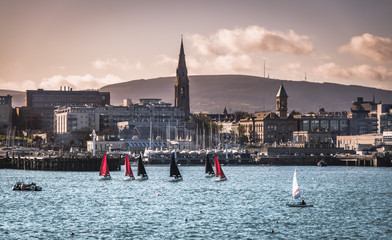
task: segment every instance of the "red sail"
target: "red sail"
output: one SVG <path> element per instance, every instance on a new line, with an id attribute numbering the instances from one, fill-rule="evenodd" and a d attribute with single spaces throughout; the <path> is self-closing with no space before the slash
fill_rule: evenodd
<path id="1" fill-rule="evenodd" d="M 216 176 L 221 178 L 225 178 L 225 176 L 221 167 L 219 163 L 219 161 L 216 155 L 215 160 L 215 166 Z"/>
<path id="2" fill-rule="evenodd" d="M 99 175 L 102 176 L 110 176 L 109 169 L 107 165 L 107 158 L 105 154 L 101 164 L 100 173 Z"/>
<path id="3" fill-rule="evenodd" d="M 127 154 L 125 162 L 125 176 L 128 176 L 132 178 L 134 177 L 132 170 L 130 166 L 129 156 Z"/>

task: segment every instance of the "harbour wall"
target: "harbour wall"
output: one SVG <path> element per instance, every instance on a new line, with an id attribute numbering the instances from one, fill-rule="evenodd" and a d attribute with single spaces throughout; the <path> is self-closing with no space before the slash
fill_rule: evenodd
<path id="1" fill-rule="evenodd" d="M 18 169 L 27 170 L 34 170 L 57 171 L 100 171 L 100 166 L 102 161 L 102 157 L 23 157 L 17 156 L 19 157 L 8 157 L 0 159 L 0 168 Z M 107 161 L 108 165 L 110 171 L 121 171 L 121 165 L 124 161 L 119 158 L 112 158 L 108 157 Z"/>
<path id="2" fill-rule="evenodd" d="M 391 155 L 341 155 L 339 156 L 283 156 L 239 157 L 230 157 L 232 158 L 219 157 L 220 163 L 226 165 L 262 165 L 285 166 L 316 166 L 318 162 L 322 161 L 326 162 L 328 166 L 360 166 L 383 167 L 392 167 Z M 31 170 L 60 171 L 99 171 L 102 159 L 102 157 L 21 157 L 6 157 L 0 158 L 0 168 Z M 204 165 L 206 160 L 206 156 L 202 157 L 179 156 L 176 160 L 178 164 L 191 166 L 194 165 Z M 108 164 L 110 171 L 120 171 L 124 161 L 124 157 L 108 157 Z M 143 161 L 147 164 L 158 165 L 170 164 L 171 157 L 151 157 Z M 131 162 L 136 163 L 136 158 L 131 158 Z M 210 160 L 213 164 L 214 156 L 210 156 Z"/>

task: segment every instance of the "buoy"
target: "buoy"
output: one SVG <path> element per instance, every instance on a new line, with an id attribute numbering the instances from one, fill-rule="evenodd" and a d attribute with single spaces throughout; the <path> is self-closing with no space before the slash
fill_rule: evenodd
<path id="1" fill-rule="evenodd" d="M 160 196 L 160 193 L 157 193 L 157 196 Z"/>

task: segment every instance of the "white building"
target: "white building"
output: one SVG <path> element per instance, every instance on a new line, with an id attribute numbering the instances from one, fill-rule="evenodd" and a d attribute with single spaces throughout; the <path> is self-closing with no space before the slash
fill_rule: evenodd
<path id="1" fill-rule="evenodd" d="M 69 133 L 73 131 L 90 130 L 95 129 L 99 129 L 99 121 L 96 121 L 96 117 L 94 111 L 95 108 L 91 107 L 66 107 L 60 108 L 55 110 L 55 133 L 60 134 L 64 134 Z"/>
<path id="2" fill-rule="evenodd" d="M 128 107 L 118 106 L 104 106 L 96 107 L 88 106 L 86 107 L 65 107 L 59 108 L 55 110 L 55 118 L 54 127 L 55 133 L 59 134 L 63 134 L 70 133 L 73 131 L 90 131 L 94 130 L 99 131 L 105 129 L 113 129 L 116 127 L 116 123 L 125 120 L 130 119 L 131 113 Z"/>

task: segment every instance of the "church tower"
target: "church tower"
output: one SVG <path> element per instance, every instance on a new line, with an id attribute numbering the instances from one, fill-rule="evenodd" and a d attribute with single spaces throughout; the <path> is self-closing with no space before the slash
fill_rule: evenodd
<path id="1" fill-rule="evenodd" d="M 185 114 L 185 119 L 188 120 L 190 115 L 189 91 L 189 80 L 187 75 L 187 71 L 184 52 L 183 41 L 182 36 L 181 38 L 181 44 L 179 58 L 178 67 L 177 67 L 175 83 L 175 107 L 177 107 L 181 109 Z"/>
<path id="2" fill-rule="evenodd" d="M 287 114 L 288 110 L 287 105 L 288 100 L 288 96 L 284 88 L 283 84 L 281 84 L 281 85 L 276 96 L 276 114 L 281 118 L 287 118 Z"/>

